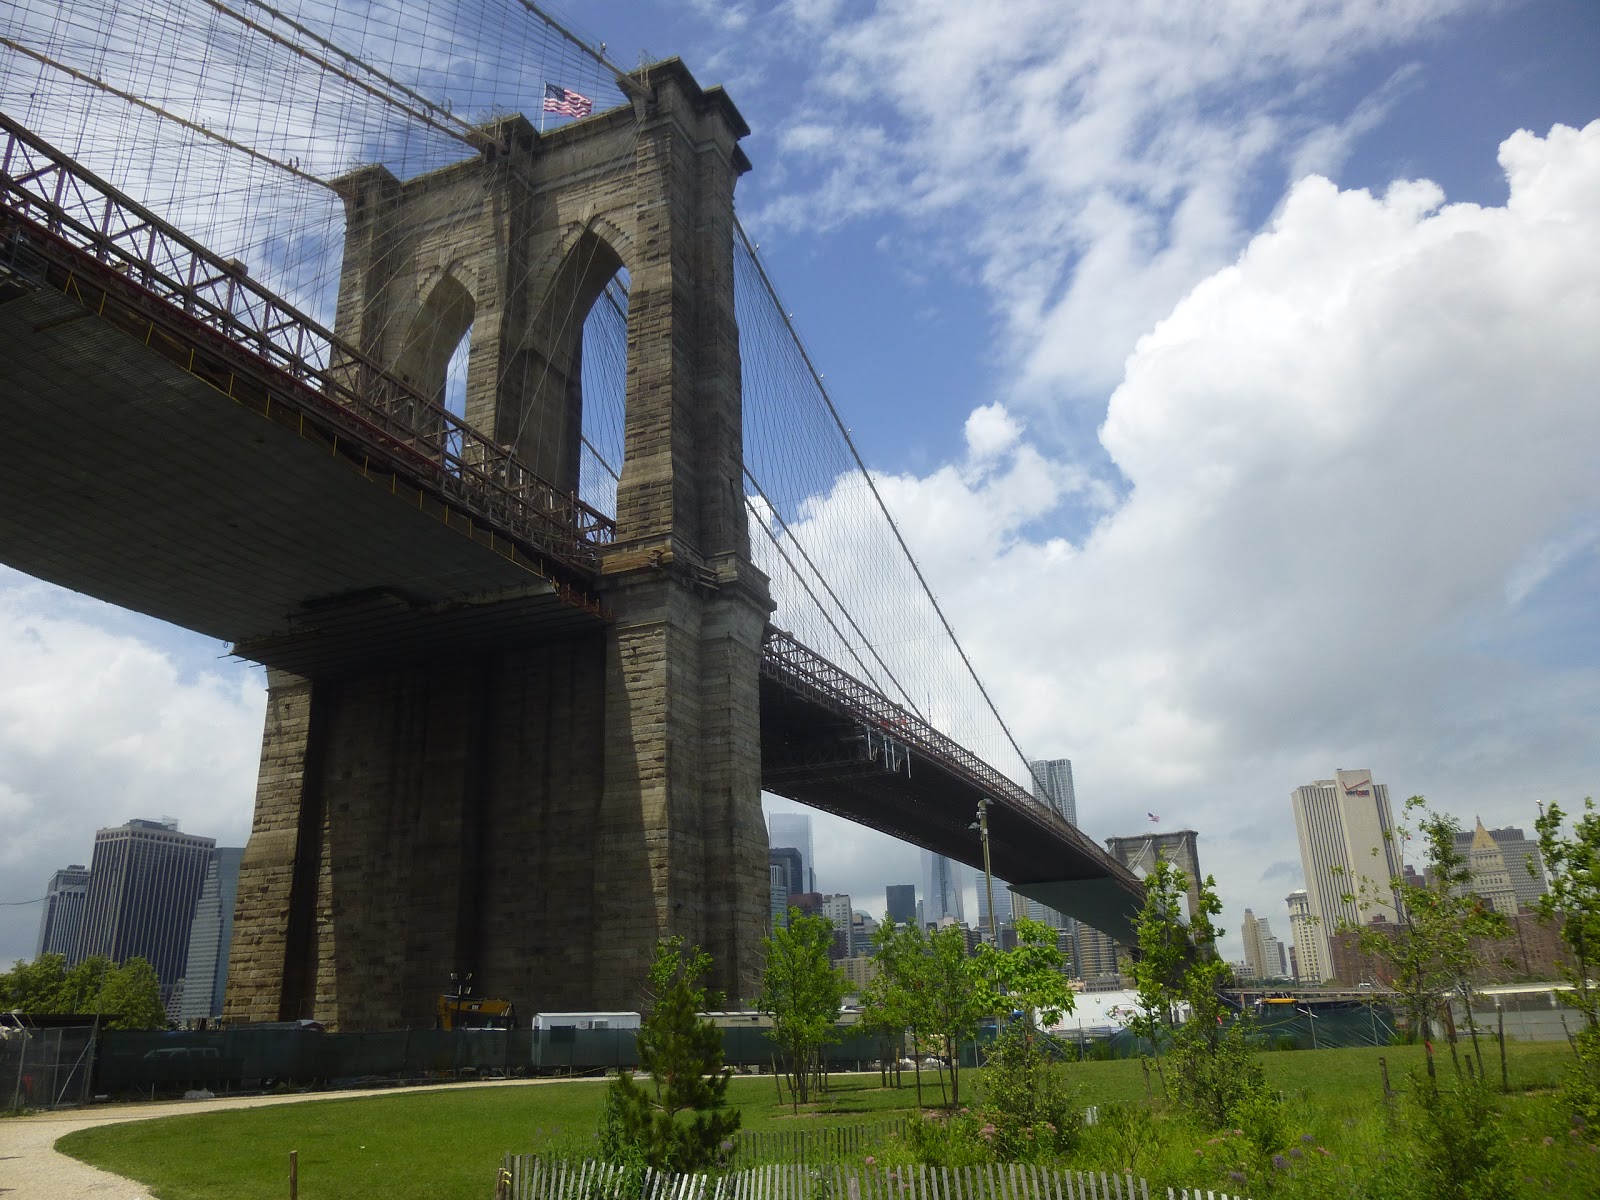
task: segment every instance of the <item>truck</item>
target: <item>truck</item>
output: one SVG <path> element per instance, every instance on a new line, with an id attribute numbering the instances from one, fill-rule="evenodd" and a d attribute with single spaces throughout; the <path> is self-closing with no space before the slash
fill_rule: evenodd
<path id="1" fill-rule="evenodd" d="M 509 1000 L 477 996 L 473 994 L 471 973 L 460 979 L 452 973 L 450 987 L 438 997 L 436 1008 L 436 1028 L 447 1031 L 458 1029 L 516 1029 L 515 1004 Z"/>

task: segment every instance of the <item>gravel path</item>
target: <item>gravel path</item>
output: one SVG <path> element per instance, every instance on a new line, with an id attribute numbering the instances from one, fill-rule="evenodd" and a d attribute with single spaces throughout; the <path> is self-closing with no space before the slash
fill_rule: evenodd
<path id="1" fill-rule="evenodd" d="M 533 1079 L 310 1093 L 282 1096 L 223 1097 L 197 1101 L 166 1101 L 96 1106 L 0 1120 L 0 1200 L 154 1200 L 145 1186 L 84 1164 L 54 1150 L 56 1140 L 76 1130 L 117 1123 L 222 1110 L 366 1096 L 392 1095 L 447 1088 L 533 1086 L 558 1080 Z"/>

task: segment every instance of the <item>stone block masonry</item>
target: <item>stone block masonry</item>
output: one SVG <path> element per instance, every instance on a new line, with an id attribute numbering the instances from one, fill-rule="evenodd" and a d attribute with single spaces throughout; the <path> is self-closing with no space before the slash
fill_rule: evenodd
<path id="1" fill-rule="evenodd" d="M 583 316 L 619 268 L 630 280 L 625 430 L 616 533 L 596 583 L 608 620 L 580 634 L 408 661 L 405 646 L 351 678 L 308 680 L 272 673 L 253 835 L 242 868 L 226 1014 L 233 1021 L 315 1017 L 343 1030 L 426 1026 L 451 972 L 473 972 L 478 994 L 512 999 L 521 1011 L 636 1008 L 656 940 L 677 933 L 709 949 L 730 1004 L 754 996 L 769 893 L 760 794 L 759 659 L 770 604 L 765 579 L 751 564 L 743 499 L 739 351 L 732 292 L 733 186 L 748 164 L 737 144 L 748 129 L 720 89 L 702 90 L 675 59 L 634 72 L 635 105 L 539 135 L 519 116 L 493 123 L 494 151 L 408 182 L 372 166 L 340 180 L 348 225 L 337 332 L 429 391 L 442 388 L 445 364 L 470 325 L 466 414 L 558 487 L 577 489 Z"/>

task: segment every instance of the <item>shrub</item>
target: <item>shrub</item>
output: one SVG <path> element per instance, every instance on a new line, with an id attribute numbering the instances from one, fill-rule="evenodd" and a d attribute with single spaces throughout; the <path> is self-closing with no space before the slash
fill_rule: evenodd
<path id="1" fill-rule="evenodd" d="M 1070 1093 L 1060 1072 L 1055 1069 L 1041 1042 L 1019 1021 L 1007 1026 L 993 1044 L 985 1067 L 983 1115 L 994 1130 L 994 1151 L 1000 1161 L 1036 1162 L 1064 1155 L 1074 1148 L 1080 1126 L 1080 1115 L 1072 1103 Z"/>
<path id="2" fill-rule="evenodd" d="M 1434 1081 L 1413 1077 L 1398 1131 L 1408 1143 L 1409 1159 L 1402 1168 L 1410 1183 L 1407 1194 L 1421 1200 L 1498 1200 L 1516 1193 L 1508 1143 L 1490 1095 L 1482 1085 L 1464 1081 L 1455 1090 L 1439 1088 Z"/>

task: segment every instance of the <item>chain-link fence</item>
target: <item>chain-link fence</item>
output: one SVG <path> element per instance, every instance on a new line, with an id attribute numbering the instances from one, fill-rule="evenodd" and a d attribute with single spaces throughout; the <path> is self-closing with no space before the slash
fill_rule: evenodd
<path id="1" fill-rule="evenodd" d="M 48 1028 L 23 1028 L 0 1029 L 0 1106 L 12 1110 L 38 1109 L 76 1106 L 86 1103 L 89 1097 L 94 1057 L 94 1029 L 87 1027 Z"/>

